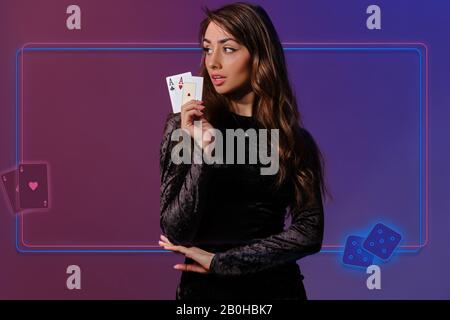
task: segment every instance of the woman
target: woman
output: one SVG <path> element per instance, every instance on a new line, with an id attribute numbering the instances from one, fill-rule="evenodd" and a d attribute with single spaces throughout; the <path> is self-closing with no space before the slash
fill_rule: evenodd
<path id="1" fill-rule="evenodd" d="M 302 275 L 296 261 L 303 257 L 320 251 L 324 229 L 322 198 L 324 187 L 321 155 L 310 134 L 299 125 L 300 120 L 295 99 L 289 83 L 282 46 L 270 18 L 261 7 L 244 3 L 234 3 L 213 11 L 205 10 L 207 16 L 201 24 L 200 39 L 204 50 L 201 73 L 204 78 L 204 101 L 191 101 L 183 105 L 181 113 L 169 114 L 165 127 L 160 153 L 161 177 L 161 227 L 165 235 L 161 235 L 160 246 L 185 256 L 185 263 L 176 265 L 182 272 L 176 295 L 177 300 L 209 299 L 307 299 Z M 279 129 L 279 169 L 276 175 L 260 175 L 261 164 L 218 164 L 196 163 L 175 165 L 171 159 L 171 152 L 176 142 L 171 140 L 171 132 L 180 128 L 188 132 L 193 143 L 204 149 L 211 143 L 210 137 L 193 135 L 195 120 L 201 120 L 203 132 L 211 128 L 221 130 L 230 129 Z M 286 230 L 284 226 L 286 212 L 290 213 L 292 223 Z"/>

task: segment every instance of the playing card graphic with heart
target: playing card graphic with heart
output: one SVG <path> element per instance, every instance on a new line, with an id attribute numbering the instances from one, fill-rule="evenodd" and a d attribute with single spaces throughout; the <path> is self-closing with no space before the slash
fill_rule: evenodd
<path id="1" fill-rule="evenodd" d="M 23 164 L 19 165 L 18 182 L 19 180 L 19 205 L 21 209 L 38 208 L 48 208 L 48 193 L 47 170 L 46 164 L 38 164 Z"/>

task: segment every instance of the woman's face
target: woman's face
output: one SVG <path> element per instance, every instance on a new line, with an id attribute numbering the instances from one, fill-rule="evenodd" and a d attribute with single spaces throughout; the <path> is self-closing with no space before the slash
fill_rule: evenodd
<path id="1" fill-rule="evenodd" d="M 203 46 L 205 53 L 205 64 L 212 82 L 217 92 L 221 94 L 231 93 L 237 90 L 245 88 L 250 84 L 250 76 L 251 72 L 250 55 L 246 47 L 238 43 L 235 39 L 212 21 L 208 26 L 204 36 Z"/>

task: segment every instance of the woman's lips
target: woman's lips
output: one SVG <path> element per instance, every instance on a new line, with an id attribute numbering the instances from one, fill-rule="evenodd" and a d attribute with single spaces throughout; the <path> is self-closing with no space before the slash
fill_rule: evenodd
<path id="1" fill-rule="evenodd" d="M 217 78 L 215 78 L 211 77 L 211 79 L 213 83 L 215 86 L 219 86 L 223 84 L 225 81 L 225 77 Z"/>

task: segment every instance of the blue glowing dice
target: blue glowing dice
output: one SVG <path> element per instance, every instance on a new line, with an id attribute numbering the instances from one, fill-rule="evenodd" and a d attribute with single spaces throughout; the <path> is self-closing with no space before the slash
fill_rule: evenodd
<path id="1" fill-rule="evenodd" d="M 385 260 L 389 259 L 401 240 L 401 235 L 388 227 L 381 223 L 377 223 L 374 227 L 368 236 L 364 241 L 362 245 L 364 249 L 382 259 Z"/>
<path id="2" fill-rule="evenodd" d="M 347 239 L 344 251 L 343 261 L 345 264 L 357 266 L 362 267 L 367 267 L 371 265 L 373 261 L 374 256 L 370 253 L 363 249 L 362 244 L 364 241 L 364 237 L 353 236 L 349 236 Z"/>

